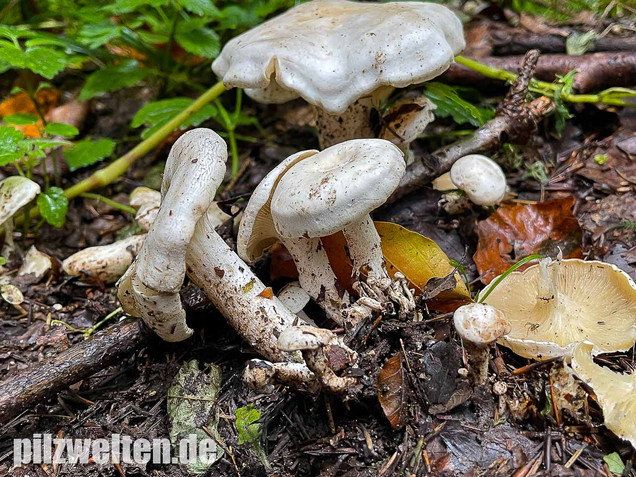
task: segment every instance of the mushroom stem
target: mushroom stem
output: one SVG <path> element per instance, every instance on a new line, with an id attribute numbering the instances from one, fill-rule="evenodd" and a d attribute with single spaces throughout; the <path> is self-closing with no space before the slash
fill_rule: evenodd
<path id="1" fill-rule="evenodd" d="M 343 233 L 346 239 L 350 255 L 353 262 L 353 274 L 360 273 L 366 274 L 370 278 L 378 280 L 385 280 L 389 278 L 387 271 L 386 271 L 384 258 L 381 246 L 381 239 L 369 214 L 360 221 L 352 223 L 343 228 Z"/>
<path id="2" fill-rule="evenodd" d="M 351 104 L 345 111 L 340 114 L 329 114 L 321 108 L 317 106 L 313 106 L 315 122 L 319 140 L 320 148 L 324 149 L 331 146 L 351 139 L 372 138 L 377 137 L 371 119 L 371 113 L 374 108 L 377 109 L 382 101 L 390 95 L 394 88 L 389 86 L 384 86 L 377 89 L 368 96 L 360 98 Z"/>
<path id="3" fill-rule="evenodd" d="M 488 368 L 490 356 L 488 345 L 484 346 L 475 345 L 475 344 L 468 341 L 464 341 L 464 346 L 468 355 L 469 363 L 469 378 L 473 386 L 480 386 L 486 383 L 488 376 Z"/>
<path id="4" fill-rule="evenodd" d="M 306 365 L 301 363 L 279 362 L 274 363 L 258 359 L 254 359 L 247 362 L 243 374 L 243 379 L 253 390 L 266 393 L 273 392 L 275 383 L 290 385 L 296 389 L 315 393 L 320 390 L 321 383 L 317 380 L 315 375 Z"/>
<path id="5" fill-rule="evenodd" d="M 342 314 L 343 304 L 349 305 L 349 295 L 340 285 L 330 264 L 325 250 L 319 238 L 283 238 L 282 242 L 293 258 L 299 274 L 299 284 L 319 306 L 324 310 L 328 317 L 340 325 L 344 325 L 344 318 Z"/>
<path id="6" fill-rule="evenodd" d="M 236 255 L 216 232 L 215 227 L 218 223 L 212 214 L 206 214 L 198 222 L 187 252 L 186 258 L 188 275 L 193 282 L 199 286 L 237 332 L 245 340 L 261 355 L 270 361 L 300 361 L 299 357 L 284 353 L 277 347 L 277 338 L 284 329 L 300 322 L 299 318 L 288 310 L 276 297 L 268 298 L 261 295 L 266 287 L 253 273 L 247 265 Z"/>
<path id="7" fill-rule="evenodd" d="M 544 258 L 539 261 L 540 272 L 537 287 L 538 294 L 537 296 L 545 305 L 549 305 L 553 303 L 558 303 L 558 272 L 559 262 L 557 261 L 554 266 L 551 258 Z"/>

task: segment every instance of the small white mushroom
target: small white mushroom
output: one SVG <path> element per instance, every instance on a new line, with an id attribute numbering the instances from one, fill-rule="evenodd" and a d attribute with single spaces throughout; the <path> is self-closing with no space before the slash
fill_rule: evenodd
<path id="1" fill-rule="evenodd" d="M 453 184 L 458 188 L 464 191 L 474 204 L 485 206 L 489 206 L 498 204 L 503 200 L 506 190 L 506 178 L 500 166 L 495 161 L 485 156 L 476 154 L 472 154 L 463 157 L 456 161 L 451 168 L 450 173 L 450 177 Z"/>
<path id="2" fill-rule="evenodd" d="M 292 165 L 279 180 L 271 201 L 270 207 L 275 228 L 293 257 L 298 268 L 311 272 L 313 264 L 309 260 L 315 248 L 322 249 L 319 238 L 341 231 L 346 238 L 349 254 L 353 261 L 354 274 L 367 276 L 366 282 L 381 300 L 392 282 L 386 271 L 380 237 L 370 217 L 369 213 L 384 203 L 397 186 L 405 171 L 405 165 L 402 152 L 389 141 L 378 139 L 358 139 L 337 144 Z M 412 307 L 400 312 L 408 314 L 416 307 L 412 302 Z M 306 287 L 312 298 L 316 291 Z"/>
<path id="3" fill-rule="evenodd" d="M 3 255 L 7 255 L 14 249 L 13 234 L 13 216 L 23 207 L 33 200 L 40 192 L 40 186 L 33 181 L 25 177 L 19 176 L 12 176 L 0 181 L 0 231 L 4 229 L 4 239 L 7 246 L 6 250 L 3 250 Z"/>
<path id="4" fill-rule="evenodd" d="M 291 312 L 296 314 L 300 314 L 312 297 L 300 286 L 299 282 L 295 281 L 296 282 L 291 282 L 286 285 L 278 292 L 277 297 Z"/>
<path id="5" fill-rule="evenodd" d="M 322 149 L 351 138 L 374 137 L 370 113 L 395 87 L 400 88 L 430 80 L 444 72 L 465 45 L 461 22 L 448 8 L 438 4 L 419 2 L 367 3 L 332 0 L 321 0 L 303 3 L 229 41 L 213 64 L 213 71 L 221 77 L 226 87 L 242 87 L 250 97 L 260 102 L 281 103 L 299 96 L 315 107 L 316 124 Z"/>
<path id="6" fill-rule="evenodd" d="M 130 205 L 137 209 L 135 219 L 144 231 L 148 231 L 154 222 L 158 213 L 161 201 L 161 192 L 145 187 L 137 187 L 130 195 Z"/>
<path id="7" fill-rule="evenodd" d="M 491 306 L 480 303 L 472 303 L 459 307 L 454 313 L 454 326 L 468 353 L 471 363 L 470 375 L 475 385 L 484 385 L 487 379 L 489 356 L 489 345 L 510 331 L 510 325 L 502 312 Z"/>
<path id="8" fill-rule="evenodd" d="M 36 246 L 31 246 L 24 258 L 23 262 L 18 271 L 18 276 L 32 275 L 38 281 L 44 277 L 51 269 L 53 265 L 53 262 L 50 256 L 37 250 Z"/>
<path id="9" fill-rule="evenodd" d="M 247 362 L 242 377 L 249 387 L 258 392 L 270 393 L 274 391 L 276 384 L 287 384 L 298 390 L 304 390 L 308 392 L 315 393 L 320 389 L 321 385 L 316 378 L 315 374 L 303 363 L 279 362 L 274 363 L 258 359 L 254 359 Z"/>
<path id="10" fill-rule="evenodd" d="M 120 279 L 129 267 L 140 250 L 147 236 L 142 234 L 119 240 L 107 245 L 90 247 L 83 249 L 67 258 L 62 263 L 62 267 L 65 273 L 71 276 L 85 277 L 103 283 L 113 283 Z"/>
<path id="11" fill-rule="evenodd" d="M 334 371 L 334 367 L 338 371 L 354 362 L 356 358 L 355 352 L 350 349 L 330 330 L 305 325 L 289 327 L 282 332 L 278 340 L 278 345 L 282 351 L 301 351 L 308 367 L 316 376 L 325 388 L 337 393 L 344 393 L 356 384 L 356 379 L 351 377 L 340 377 Z"/>

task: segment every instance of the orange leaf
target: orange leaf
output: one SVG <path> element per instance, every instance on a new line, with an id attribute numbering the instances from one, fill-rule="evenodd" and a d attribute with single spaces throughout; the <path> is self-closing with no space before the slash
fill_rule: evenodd
<path id="1" fill-rule="evenodd" d="M 386 360 L 377 378 L 378 398 L 379 402 L 390 424 L 393 429 L 401 429 L 406 423 L 406 378 L 404 369 L 401 360 L 401 356 L 399 353 L 394 356 Z"/>
<path id="2" fill-rule="evenodd" d="M 272 299 L 274 295 L 273 290 L 271 287 L 267 287 L 257 296 L 262 297 L 268 299 Z"/>
<path id="3" fill-rule="evenodd" d="M 565 258 L 582 258 L 581 246 L 582 232 L 578 222 L 572 211 L 574 200 L 573 196 L 527 205 L 501 206 L 487 219 L 477 223 L 476 228 L 479 239 L 476 253 L 473 257 L 483 283 L 487 284 L 523 257 L 534 254 L 540 254 L 548 256 L 556 256 L 560 247 Z"/>
<path id="4" fill-rule="evenodd" d="M 0 116 L 3 117 L 19 113 L 32 114 L 37 114 L 36 108 L 33 102 L 26 93 L 21 92 L 4 100 L 0 105 Z M 59 102 L 60 93 L 57 89 L 48 88 L 37 91 L 36 98 L 45 117 L 49 120 L 49 113 Z M 40 131 L 44 126 L 41 120 L 37 124 L 23 125 L 13 125 L 11 126 L 23 132 L 25 137 L 40 137 Z"/>

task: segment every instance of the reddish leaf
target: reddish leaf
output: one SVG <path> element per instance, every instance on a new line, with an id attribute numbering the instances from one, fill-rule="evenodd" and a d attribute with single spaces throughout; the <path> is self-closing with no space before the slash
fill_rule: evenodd
<path id="1" fill-rule="evenodd" d="M 268 299 L 272 299 L 274 295 L 273 293 L 273 289 L 271 287 L 267 287 L 257 296 L 262 297 Z"/>
<path id="2" fill-rule="evenodd" d="M 383 410 L 393 429 L 401 429 L 406 423 L 406 378 L 404 369 L 402 365 L 400 353 L 387 360 L 379 374 L 377 379 L 378 399 Z"/>
<path id="3" fill-rule="evenodd" d="M 36 108 L 33 102 L 26 93 L 22 92 L 3 100 L 0 104 L 0 118 L 18 113 L 38 114 Z M 40 90 L 35 94 L 41 110 L 46 118 L 50 120 L 50 111 L 59 103 L 60 91 L 50 88 Z M 40 137 L 40 131 L 44 126 L 40 119 L 37 124 L 21 125 L 13 125 L 16 129 L 21 130 L 26 137 Z"/>
<path id="4" fill-rule="evenodd" d="M 540 254 L 548 256 L 556 256 L 559 246 L 565 258 L 578 258 L 582 257 L 581 246 L 582 232 L 578 222 L 572 211 L 574 197 L 567 197 L 528 205 L 502 206 L 486 220 L 478 222 L 476 228 L 479 240 L 474 258 L 483 283 L 488 284 L 492 279 L 501 274 L 520 259 L 531 254 Z"/>

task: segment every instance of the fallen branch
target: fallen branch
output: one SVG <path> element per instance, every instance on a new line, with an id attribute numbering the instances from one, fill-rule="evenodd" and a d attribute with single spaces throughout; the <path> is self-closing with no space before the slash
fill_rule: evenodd
<path id="1" fill-rule="evenodd" d="M 515 79 L 508 93 L 501 103 L 496 113 L 495 117 L 476 130 L 471 136 L 439 149 L 427 157 L 410 165 L 397 190 L 389 199 L 390 204 L 427 184 L 437 177 L 448 171 L 459 158 L 471 153 L 487 151 L 497 148 L 501 143 L 509 141 L 522 144 L 528 141 L 537 130 L 539 120 L 553 109 L 553 103 L 548 97 L 539 97 L 526 105 L 525 101 L 532 79 L 532 75 L 540 53 L 536 50 L 531 50 L 526 54 L 519 75 L 515 75 Z"/>
<path id="2" fill-rule="evenodd" d="M 510 31 L 497 31 L 490 33 L 490 41 L 492 44 L 493 54 L 496 56 L 513 55 L 520 55 L 531 49 L 538 49 L 544 54 L 557 54 L 566 52 L 566 37 L 558 35 L 546 35 L 530 33 L 519 33 L 519 31 L 511 29 Z M 587 50 L 588 53 L 601 52 L 613 52 L 624 51 L 631 52 L 636 51 L 636 40 L 633 36 L 625 37 L 608 36 L 592 40 Z"/>
<path id="3" fill-rule="evenodd" d="M 200 96 L 189 106 L 169 121 L 150 136 L 124 155 L 105 167 L 95 172 L 89 177 L 65 190 L 64 194 L 69 200 L 89 191 L 108 185 L 124 174 L 131 166 L 160 143 L 189 118 L 203 107 L 220 96 L 225 90 L 223 83 L 218 82 Z M 30 210 L 30 218 L 37 218 L 40 214 L 39 208 L 35 207 Z"/>
<path id="4" fill-rule="evenodd" d="M 574 83 L 574 89 L 580 93 L 584 93 L 610 87 L 633 85 L 636 74 L 636 52 L 623 52 L 621 53 L 598 53 L 578 56 L 562 55 L 543 55 L 539 60 L 534 75 L 542 81 L 533 80 L 530 86 L 537 86 L 548 91 L 553 89 L 557 86 L 544 81 L 554 81 L 557 75 L 564 75 L 573 70 L 578 71 Z M 490 84 L 490 81 L 485 82 L 486 78 L 513 81 L 516 75 L 510 72 L 518 69 L 524 58 L 520 56 L 483 58 L 478 61 L 457 55 L 456 62 L 440 77 L 440 81 L 476 87 Z M 564 101 L 574 102 L 605 102 L 605 104 L 630 105 L 623 102 L 619 104 L 593 100 L 592 95 L 581 95 L 587 100 L 581 101 L 574 94 L 562 97 Z"/>
<path id="5" fill-rule="evenodd" d="M 80 342 L 64 352 L 33 369 L 29 369 L 1 383 L 2 391 L 0 398 L 0 424 L 6 423 L 19 414 L 73 384 L 120 360 L 151 341 L 154 336 L 141 321 L 136 319 L 123 321 L 95 334 L 91 339 Z"/>

